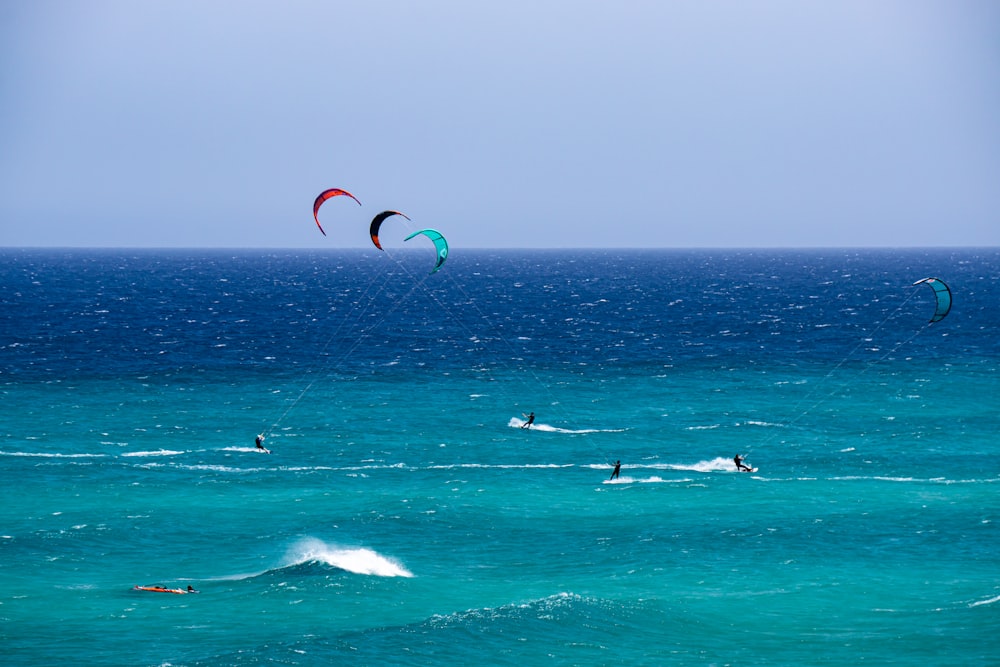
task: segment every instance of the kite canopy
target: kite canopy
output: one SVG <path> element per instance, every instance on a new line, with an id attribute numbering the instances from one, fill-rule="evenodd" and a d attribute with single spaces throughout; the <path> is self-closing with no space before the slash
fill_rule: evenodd
<path id="1" fill-rule="evenodd" d="M 379 230 L 384 220 L 394 215 L 399 215 L 408 220 L 411 220 L 404 214 L 397 211 L 387 210 L 376 215 L 373 219 L 370 226 L 370 236 L 375 246 L 381 250 L 383 249 L 378 238 Z"/>
<path id="2" fill-rule="evenodd" d="M 352 194 L 345 190 L 336 188 L 332 188 L 324 191 L 318 195 L 314 202 L 314 218 L 318 227 L 325 237 L 326 233 L 323 229 L 318 219 L 318 212 L 323 203 L 330 198 L 341 195 L 345 195 L 357 202 L 360 207 L 361 203 Z"/>
<path id="3" fill-rule="evenodd" d="M 407 241 L 418 235 L 423 235 L 428 237 L 434 244 L 437 251 L 437 257 L 435 265 L 430 273 L 436 272 L 443 264 L 447 258 L 448 252 L 448 243 L 441 233 L 432 229 L 424 229 L 413 233 L 406 237 L 403 241 Z"/>
<path id="4" fill-rule="evenodd" d="M 926 284 L 933 289 L 936 297 L 936 307 L 935 312 L 929 322 L 932 323 L 942 320 L 950 311 L 952 303 L 952 295 L 949 287 L 941 279 L 931 277 L 916 281 L 913 285 Z"/>

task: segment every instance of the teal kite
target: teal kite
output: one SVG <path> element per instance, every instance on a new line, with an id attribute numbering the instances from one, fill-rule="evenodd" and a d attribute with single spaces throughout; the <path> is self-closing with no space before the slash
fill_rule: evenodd
<path id="1" fill-rule="evenodd" d="M 422 235 L 426 236 L 434 243 L 437 253 L 436 263 L 430 273 L 436 272 L 443 264 L 447 258 L 448 254 L 448 243 L 441 233 L 432 229 L 425 229 L 412 233 L 403 240 L 407 241 L 418 235 Z"/>
<path id="2" fill-rule="evenodd" d="M 931 277 L 916 281 L 913 285 L 926 284 L 932 288 L 936 297 L 936 308 L 934 314 L 929 322 L 934 323 L 943 319 L 950 311 L 952 304 L 952 296 L 950 288 L 941 279 Z"/>

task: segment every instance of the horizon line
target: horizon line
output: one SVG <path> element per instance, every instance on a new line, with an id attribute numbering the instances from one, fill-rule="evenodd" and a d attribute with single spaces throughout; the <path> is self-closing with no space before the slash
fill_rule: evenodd
<path id="1" fill-rule="evenodd" d="M 594 250 L 613 251 L 721 251 L 754 250 L 779 251 L 792 250 L 847 250 L 851 251 L 868 250 L 985 250 L 1000 249 L 1000 245 L 878 245 L 860 246 L 840 245 L 792 246 L 586 246 L 560 247 L 482 246 L 456 246 L 462 250 L 483 251 L 515 251 L 536 252 L 559 251 L 590 251 Z M 332 251 L 369 250 L 371 246 L 314 247 L 310 246 L 188 246 L 184 245 L 170 246 L 161 245 L 151 246 L 136 245 L 108 246 L 42 245 L 0 245 L 0 250 L 162 250 L 277 251 Z M 398 252 L 420 252 L 415 248 L 394 248 Z"/>

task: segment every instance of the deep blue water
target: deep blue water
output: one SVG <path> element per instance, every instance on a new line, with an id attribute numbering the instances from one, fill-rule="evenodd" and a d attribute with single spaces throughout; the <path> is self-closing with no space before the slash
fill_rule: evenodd
<path id="1" fill-rule="evenodd" d="M 997 393 L 1000 388 L 1000 251 L 994 249 L 765 251 L 454 251 L 433 276 L 421 252 L 57 250 L 0 249 L 0 483 L 0 638 L 9 664 L 181 665 L 490 664 L 989 664 L 1000 660 L 1000 497 Z M 933 325 L 934 293 L 916 280 L 933 276 L 945 280 L 955 296 L 951 314 Z M 133 591 L 136 585 L 195 586 L 197 596 Z M 758 472 L 736 474 L 731 458 L 743 453 Z M 519 428 L 530 410 L 538 416 L 534 428 Z M 608 480 L 614 461 L 622 461 L 621 478 Z M 257 432 L 272 454 L 254 451 Z"/>

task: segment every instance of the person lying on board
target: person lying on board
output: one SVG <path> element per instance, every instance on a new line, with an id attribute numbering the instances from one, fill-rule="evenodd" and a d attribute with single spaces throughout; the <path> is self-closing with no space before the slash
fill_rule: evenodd
<path id="1" fill-rule="evenodd" d="M 159 592 L 177 594 L 199 593 L 192 585 L 188 585 L 186 590 L 178 588 L 176 589 L 167 588 L 159 585 L 153 586 L 141 586 L 135 585 L 134 590 L 150 592 Z"/>

